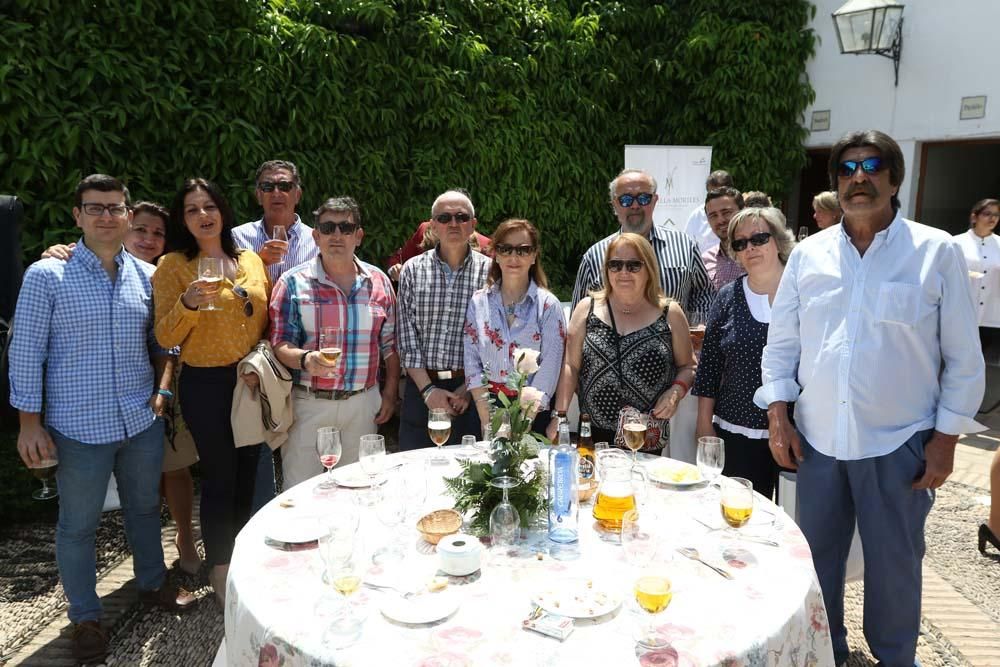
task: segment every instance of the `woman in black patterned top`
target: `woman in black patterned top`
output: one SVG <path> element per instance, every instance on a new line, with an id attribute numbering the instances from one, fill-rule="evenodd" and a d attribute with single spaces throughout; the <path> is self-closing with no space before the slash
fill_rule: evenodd
<path id="1" fill-rule="evenodd" d="M 679 305 L 664 296 L 658 280 L 659 270 L 652 248 L 644 237 L 624 232 L 609 244 L 602 269 L 605 288 L 591 293 L 576 306 L 570 321 L 563 368 L 555 400 L 556 411 L 566 411 L 574 392 L 578 393 L 581 412 L 591 414 L 594 441 L 614 442 L 621 408 L 630 406 L 657 419 L 669 419 L 694 379 L 695 362 L 690 342 L 687 319 Z M 663 444 L 652 443 L 642 451 L 658 453 Z M 548 430 L 549 438 L 555 437 L 556 423 L 553 419 Z"/>
<path id="2" fill-rule="evenodd" d="M 725 458 L 724 475 L 744 477 L 752 482 L 755 490 L 768 498 L 772 498 L 779 469 L 769 450 L 767 413 L 753 404 L 753 395 L 761 385 L 761 357 L 767 338 L 771 304 L 794 241 L 781 212 L 774 208 L 744 208 L 731 219 L 725 241 L 733 256 L 747 270 L 747 275 L 721 289 L 710 312 L 693 392 L 699 398 L 696 436 L 719 436 L 725 441 Z"/>

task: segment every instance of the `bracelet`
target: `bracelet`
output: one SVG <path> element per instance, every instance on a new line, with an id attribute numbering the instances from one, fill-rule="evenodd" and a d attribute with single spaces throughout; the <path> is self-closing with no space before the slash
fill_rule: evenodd
<path id="1" fill-rule="evenodd" d="M 429 389 L 430 389 L 434 386 L 433 382 L 428 382 L 426 385 L 419 389 L 420 394 L 425 398 L 427 394 Z"/>
<path id="2" fill-rule="evenodd" d="M 306 362 L 308 354 L 313 350 L 308 350 L 303 352 L 300 358 L 300 370 L 306 370 Z"/>
<path id="3" fill-rule="evenodd" d="M 164 389 L 160 388 L 162 389 L 158 389 L 158 394 L 167 398 L 169 400 L 173 400 L 174 396 L 173 392 L 168 389 Z"/>
<path id="4" fill-rule="evenodd" d="M 421 393 L 421 397 L 425 402 L 430 395 L 437 387 L 432 384 L 427 385 Z"/>
<path id="5" fill-rule="evenodd" d="M 681 387 L 684 391 L 685 396 L 689 392 L 690 386 L 686 383 L 678 379 L 676 379 L 672 382 L 672 386 L 677 385 Z"/>

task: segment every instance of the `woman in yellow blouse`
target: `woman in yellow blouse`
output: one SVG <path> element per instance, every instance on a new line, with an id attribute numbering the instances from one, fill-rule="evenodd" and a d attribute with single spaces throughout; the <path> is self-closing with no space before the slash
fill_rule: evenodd
<path id="1" fill-rule="evenodd" d="M 162 257 L 153 278 L 156 319 L 155 334 L 161 345 L 168 349 L 179 345 L 182 370 L 178 386 L 181 408 L 194 439 L 201 462 L 202 475 L 200 517 L 210 581 L 220 602 L 224 602 L 226 579 L 235 537 L 250 516 L 259 445 L 235 448 L 230 418 L 232 399 L 237 380 L 237 364 L 263 336 L 267 323 L 267 275 L 261 259 L 252 251 L 236 249 L 230 234 L 235 222 L 233 211 L 216 185 L 201 178 L 187 180 L 173 201 L 168 232 L 171 247 L 179 249 Z M 198 278 L 199 259 L 212 256 L 221 260 L 225 278 L 219 283 Z M 219 310 L 198 310 L 213 303 Z"/>

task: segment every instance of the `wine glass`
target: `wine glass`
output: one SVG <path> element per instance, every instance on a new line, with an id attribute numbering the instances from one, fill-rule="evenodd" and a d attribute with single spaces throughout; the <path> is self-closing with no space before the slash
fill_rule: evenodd
<path id="1" fill-rule="evenodd" d="M 427 469 L 424 461 L 404 464 L 401 468 L 400 475 L 405 493 L 406 521 L 413 521 L 422 515 L 423 505 L 427 495 Z"/>
<path id="2" fill-rule="evenodd" d="M 359 448 L 359 461 L 363 470 L 369 477 L 369 491 L 365 504 L 369 506 L 375 505 L 377 500 L 375 489 L 377 476 L 382 472 L 386 455 L 384 437 L 376 434 L 370 434 L 361 436 Z"/>
<path id="3" fill-rule="evenodd" d="M 342 456 L 341 430 L 331 427 L 317 428 L 317 450 L 321 463 L 326 470 L 326 475 L 317 488 L 324 489 L 331 489 L 337 487 L 332 475 L 332 470 Z"/>
<path id="4" fill-rule="evenodd" d="M 344 605 L 340 612 L 336 614 L 327 631 L 326 636 L 333 645 L 337 647 L 347 646 L 357 641 L 361 634 L 362 620 L 355 612 L 354 608 L 350 601 L 350 597 L 359 589 L 363 581 L 363 570 L 358 559 L 352 556 L 337 564 L 332 571 L 330 578 L 330 584 L 342 598 Z"/>
<path id="5" fill-rule="evenodd" d="M 708 481 L 711 486 L 723 471 L 725 460 L 724 439 L 712 436 L 703 436 L 698 438 L 696 460 L 698 469 L 704 479 Z"/>
<path id="6" fill-rule="evenodd" d="M 49 481 L 53 480 L 56 474 L 58 466 L 58 460 L 54 455 L 45 458 L 37 464 L 29 464 L 28 467 L 33 475 L 42 483 L 42 488 L 37 490 L 32 493 L 32 498 L 38 500 L 45 500 L 55 498 L 59 495 L 57 489 L 48 485 Z"/>
<path id="7" fill-rule="evenodd" d="M 753 511 L 754 494 L 752 484 L 748 479 L 737 477 L 722 478 L 720 507 L 723 518 L 733 531 L 748 523 Z"/>
<path id="8" fill-rule="evenodd" d="M 271 236 L 272 240 L 279 241 L 287 244 L 287 232 L 285 227 L 280 225 L 275 225 L 272 229 L 272 234 Z"/>
<path id="9" fill-rule="evenodd" d="M 491 539 L 491 547 L 509 547 L 514 545 L 520 534 L 520 517 L 517 510 L 509 501 L 509 489 L 517 486 L 521 483 L 519 479 L 509 476 L 500 476 L 490 480 L 491 486 L 502 489 L 503 493 L 502 501 L 495 506 L 490 515 L 489 519 Z"/>
<path id="10" fill-rule="evenodd" d="M 436 464 L 448 463 L 448 459 L 440 454 L 440 447 L 449 440 L 451 433 L 451 417 L 447 410 L 435 408 L 428 411 L 428 431 L 430 438 L 435 444 L 438 449 L 438 453 L 430 460 Z"/>
<path id="11" fill-rule="evenodd" d="M 353 503 L 339 502 L 333 507 L 321 536 L 318 541 L 318 550 L 325 567 L 324 581 L 333 586 L 333 576 L 341 564 L 349 560 L 354 552 L 357 531 L 359 524 L 359 515 Z"/>
<path id="12" fill-rule="evenodd" d="M 385 473 L 386 480 L 380 485 L 379 499 L 375 509 L 376 514 L 380 521 L 388 528 L 390 533 L 389 544 L 376 550 L 371 560 L 378 565 L 403 559 L 405 554 L 397 539 L 397 529 L 406 516 L 408 499 L 406 495 L 406 488 L 403 481 L 397 471 Z"/>
<path id="13" fill-rule="evenodd" d="M 624 439 L 627 447 L 632 451 L 633 457 L 633 465 L 637 464 L 637 451 L 644 445 L 647 426 L 647 416 L 642 413 L 634 413 L 626 416 L 623 426 Z"/>
<path id="14" fill-rule="evenodd" d="M 707 323 L 707 317 L 703 311 L 693 311 L 688 314 L 689 334 L 693 350 L 697 354 L 701 350 Z"/>
<path id="15" fill-rule="evenodd" d="M 221 282 L 224 276 L 222 259 L 215 257 L 200 257 L 198 267 L 198 279 L 204 282 L 215 283 Z M 221 310 L 222 309 L 215 305 L 214 299 L 210 303 L 200 305 L 198 310 L 209 311 Z"/>
<path id="16" fill-rule="evenodd" d="M 799 226 L 797 236 L 797 241 L 801 241 L 805 239 L 809 236 L 809 228 L 806 226 Z"/>
<path id="17" fill-rule="evenodd" d="M 337 377 L 337 365 L 342 355 L 341 333 L 341 329 L 336 327 L 321 327 L 319 334 L 319 351 L 325 361 L 334 364 L 334 367 L 325 368 L 323 372 L 323 377 Z"/>
<path id="18" fill-rule="evenodd" d="M 636 570 L 640 570 L 648 566 L 656 556 L 659 546 L 658 528 L 659 524 L 652 516 L 645 517 L 640 522 L 640 513 L 634 508 L 623 513 L 620 533 L 621 537 L 621 542 L 627 563 Z"/>
<path id="19" fill-rule="evenodd" d="M 644 612 L 644 621 L 641 625 L 640 632 L 636 639 L 641 646 L 651 649 L 663 648 L 669 645 L 669 640 L 656 626 L 656 616 L 666 609 L 672 600 L 673 595 L 671 582 L 666 573 L 658 569 L 644 572 L 636 579 L 633 589 L 635 599 L 640 609 Z"/>

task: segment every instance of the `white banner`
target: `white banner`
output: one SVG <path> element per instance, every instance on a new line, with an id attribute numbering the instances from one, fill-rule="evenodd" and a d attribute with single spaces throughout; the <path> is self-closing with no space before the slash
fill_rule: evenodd
<path id="1" fill-rule="evenodd" d="M 626 145 L 624 152 L 625 168 L 641 169 L 653 175 L 657 179 L 659 199 L 654 212 L 654 224 L 682 230 L 691 212 L 695 207 L 703 205 L 705 197 L 705 183 L 711 170 L 712 147 L 681 146 Z"/>

